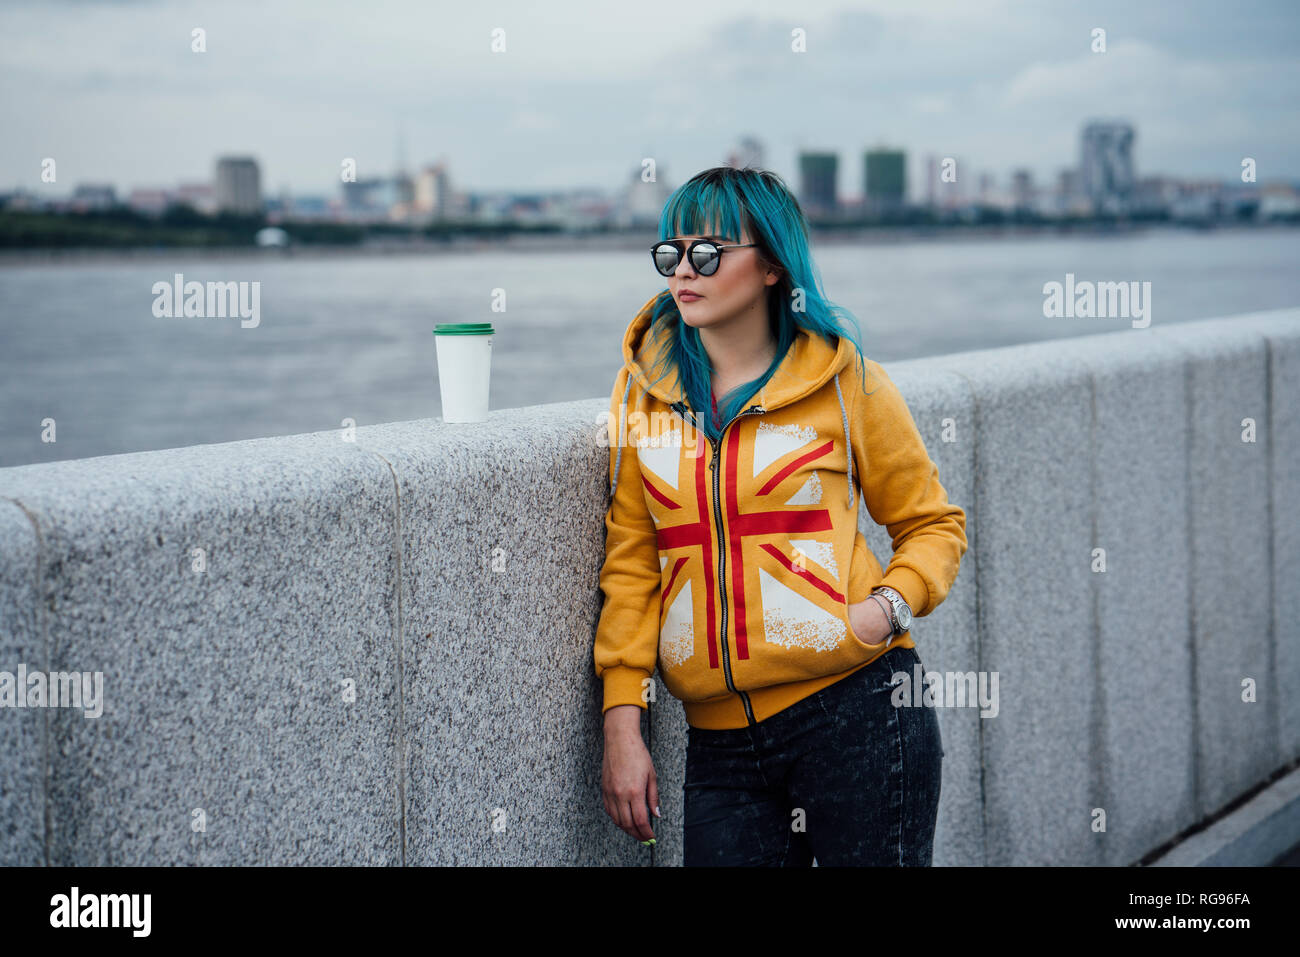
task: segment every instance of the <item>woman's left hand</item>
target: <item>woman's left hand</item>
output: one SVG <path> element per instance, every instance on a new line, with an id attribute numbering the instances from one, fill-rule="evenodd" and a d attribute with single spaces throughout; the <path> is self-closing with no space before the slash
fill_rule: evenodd
<path id="1" fill-rule="evenodd" d="M 875 598 L 868 597 L 863 601 L 847 605 L 850 625 L 856 637 L 865 644 L 872 646 L 885 644 L 892 633 L 892 625 L 884 610 Z"/>

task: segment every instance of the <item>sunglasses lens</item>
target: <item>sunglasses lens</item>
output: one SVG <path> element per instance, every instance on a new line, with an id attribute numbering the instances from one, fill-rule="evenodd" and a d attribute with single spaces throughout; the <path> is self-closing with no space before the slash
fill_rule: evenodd
<path id="1" fill-rule="evenodd" d="M 670 243 L 662 243 L 653 248 L 652 255 L 656 269 L 662 275 L 669 276 L 673 274 L 680 260 L 680 254 L 678 248 Z"/>
<path id="2" fill-rule="evenodd" d="M 710 275 L 716 272 L 720 257 L 720 250 L 714 245 L 710 243 L 699 243 L 691 252 L 692 263 L 697 271 L 702 275 Z"/>

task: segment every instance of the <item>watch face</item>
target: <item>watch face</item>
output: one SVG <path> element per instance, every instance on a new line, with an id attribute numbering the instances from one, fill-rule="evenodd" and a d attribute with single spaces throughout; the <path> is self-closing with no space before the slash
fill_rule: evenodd
<path id="1" fill-rule="evenodd" d="M 909 607 L 904 603 L 899 606 L 897 610 L 897 615 L 900 627 L 905 632 L 910 626 L 912 616 Z"/>

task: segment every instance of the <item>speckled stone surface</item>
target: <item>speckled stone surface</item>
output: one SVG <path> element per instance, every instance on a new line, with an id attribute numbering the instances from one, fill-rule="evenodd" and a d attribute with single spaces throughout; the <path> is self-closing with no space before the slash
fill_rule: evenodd
<path id="1" fill-rule="evenodd" d="M 974 480 L 976 406 L 968 381 L 961 375 L 918 361 L 891 363 L 886 370 L 905 398 L 949 499 L 965 511 L 968 546 L 955 581 L 944 601 L 930 615 L 916 619 L 910 630 L 925 671 L 940 674 L 978 672 L 980 668 L 977 623 L 977 543 L 981 530 Z M 981 724 L 995 719 L 980 719 L 980 707 L 938 707 L 937 711 L 944 753 L 940 805 L 935 835 L 933 862 L 936 866 L 979 866 L 985 861 L 981 772 Z M 866 507 L 860 508 L 859 525 L 882 568 L 887 568 L 892 555 L 892 544 L 886 528 L 875 523 Z"/>
<path id="2" fill-rule="evenodd" d="M 1294 592 L 1297 527 L 1286 504 L 1295 499 L 1298 458 L 1296 353 L 1300 346 L 1300 310 L 1069 339 L 1067 351 L 1053 343 L 952 355 L 927 361 L 930 369 L 950 368 L 977 381 L 981 412 L 1015 363 L 1039 370 L 1056 361 L 1081 364 L 1087 375 L 1079 384 L 1088 403 L 1071 429 L 1049 402 L 1024 394 L 1020 428 L 1011 403 L 1000 431 L 986 414 L 978 431 L 976 515 L 985 516 L 970 536 L 978 580 L 982 658 L 995 661 L 1023 646 L 1032 668 L 1015 667 L 1023 691 L 1001 674 L 1004 715 L 984 725 L 985 811 L 989 863 L 1130 863 L 1296 756 L 1296 707 L 1274 689 L 1289 687 L 1300 651 Z M 1049 528 L 1056 502 L 1068 505 L 1076 535 L 1081 507 L 1089 517 L 1087 538 L 1106 548 L 1107 572 L 1090 574 L 1090 593 L 1073 569 L 1056 569 L 1033 529 Z M 1235 612 L 1222 590 L 1228 567 L 1248 582 L 1254 608 L 1233 632 L 1214 622 Z M 1273 425 L 1273 442 L 1240 450 L 1241 417 L 1259 417 L 1263 407 Z M 1059 468 L 1061 460 L 1076 460 L 1081 435 L 1093 467 L 1079 471 L 1087 505 Z M 1258 674 L 1258 705 L 1241 703 L 1241 678 Z M 1070 633 L 1083 637 L 1093 658 L 1081 661 L 1063 641 Z M 1106 812 L 1105 832 L 1079 827 L 1079 807 L 1090 824 L 1096 808 Z M 1047 632 L 1051 620 L 1072 622 L 1070 631 Z M 1021 461 L 1021 442 L 1037 450 Z M 1025 484 L 1021 496 L 1014 494 L 1017 473 Z M 1057 398 L 1071 406 L 1071 388 Z M 1054 648 L 1063 654 L 1053 671 Z"/>
<path id="3" fill-rule="evenodd" d="M 44 829 L 45 709 L 0 709 L 0 865 L 39 865 L 45 863 Z M 0 499 L 0 670 L 16 676 L 18 663 L 26 663 L 29 668 L 47 670 L 47 656 L 37 589 L 39 548 L 36 529 L 31 518 L 17 504 Z"/>
<path id="4" fill-rule="evenodd" d="M 1267 357 L 1269 419 L 1267 433 L 1268 463 L 1271 575 L 1272 668 L 1276 674 L 1275 689 L 1279 751 L 1275 763 L 1278 768 L 1300 757 L 1300 697 L 1288 691 L 1300 685 L 1300 527 L 1294 504 L 1300 500 L 1300 388 L 1300 309 L 1285 315 L 1266 313 L 1244 315 L 1234 320 L 1234 327 L 1255 332 L 1262 337 Z"/>
<path id="5" fill-rule="evenodd" d="M 964 375 L 975 401 L 974 502 L 973 537 L 978 595 L 979 671 L 998 674 L 998 716 L 981 719 L 986 864 L 1099 863 L 1089 830 L 1088 809 L 1096 805 L 1088 726 L 1095 707 L 1093 620 L 1089 550 L 1092 540 L 1089 431 L 1091 409 L 1088 367 L 1056 342 L 1021 347 L 964 353 L 929 361 L 928 367 Z"/>
<path id="6" fill-rule="evenodd" d="M 0 666 L 105 672 L 105 715 L 94 720 L 67 709 L 0 710 L 0 864 L 680 864 L 685 725 L 681 704 L 660 683 L 647 726 L 664 812 L 655 850 L 643 848 L 609 821 L 601 801 L 601 691 L 592 667 L 607 490 L 602 398 L 493 412 L 487 422 L 461 426 L 434 419 L 361 427 L 349 443 L 341 431 L 0 469 Z M 969 550 L 947 600 L 912 628 L 926 670 L 998 672 L 999 715 L 980 719 L 977 708 L 940 708 L 945 757 L 935 864 L 1128 864 L 1300 754 L 1300 703 L 1284 692 L 1300 677 L 1300 610 L 1295 588 L 1300 536 L 1290 505 L 1300 493 L 1300 310 L 1135 330 L 890 365 L 951 499 L 966 510 Z M 886 533 L 862 510 L 859 521 L 883 566 L 892 552 Z M 1244 417 L 1260 423 L 1256 445 L 1239 441 Z M 1241 679 L 1255 679 L 1257 703 L 1241 702 Z M 1093 548 L 1105 548 L 1106 572 L 1093 572 Z"/>
<path id="7" fill-rule="evenodd" d="M 1196 821 L 1191 642 L 1187 641 L 1190 564 L 1187 479 L 1187 430 L 1170 425 L 1187 421 L 1188 407 L 1181 353 L 1171 344 L 1137 331 L 1073 339 L 1070 351 L 1090 368 L 1092 416 L 1086 439 L 1092 446 L 1091 472 L 1079 477 L 1091 488 L 1092 546 L 1104 550 L 1105 566 L 1089 572 L 1090 593 L 1094 603 L 1091 633 L 1079 632 L 1093 654 L 1094 708 L 1086 726 L 1093 804 L 1105 817 L 1090 835 L 1099 864 L 1127 865 Z M 1080 560 L 1092 561 L 1088 547 L 1079 551 Z"/>
<path id="8" fill-rule="evenodd" d="M 1279 699 L 1292 686 L 1279 680 L 1275 637 L 1273 633 L 1275 545 L 1268 423 L 1295 418 L 1300 409 L 1294 378 L 1290 383 L 1271 378 L 1267 343 L 1259 325 L 1198 324 L 1187 328 L 1172 326 L 1157 331 L 1184 351 L 1189 396 L 1190 470 L 1188 480 L 1192 532 L 1191 617 L 1198 768 L 1197 803 L 1202 817 L 1219 809 L 1284 763 L 1279 723 Z M 1291 473 L 1300 462 L 1300 453 L 1294 445 L 1280 449 Z M 1257 441 L 1242 441 L 1243 418 L 1256 420 Z M 1244 682 L 1253 683 L 1254 702 L 1245 700 Z M 1286 327 L 1277 327 L 1277 338 L 1287 339 Z M 1287 628 L 1293 642 L 1296 635 L 1293 618 Z M 1293 347 L 1300 330 L 1297 323 L 1290 337 Z M 1294 565 L 1290 566 L 1291 591 L 1295 581 Z"/>
<path id="9" fill-rule="evenodd" d="M 601 798 L 602 692 L 592 665 L 592 640 L 602 597 L 597 584 L 604 553 L 607 454 L 599 414 L 609 408 L 607 398 L 494 411 L 484 423 L 450 424 L 434 419 L 359 428 L 358 445 L 382 455 L 395 470 L 402 507 L 402 633 L 405 717 L 407 863 L 419 865 L 471 864 L 650 865 L 652 852 L 618 829 L 605 812 Z"/>
<path id="10" fill-rule="evenodd" d="M 394 482 L 383 462 L 332 432 L 0 469 L 0 499 L 17 500 L 37 517 L 42 535 L 41 578 L 51 669 L 104 672 L 104 712 L 98 719 L 66 708 L 49 709 L 51 772 L 44 800 L 48 825 L 41 837 L 49 863 L 57 865 L 296 863 L 399 863 L 401 859 L 396 690 Z M 6 569 L 30 581 L 35 567 L 14 569 L 15 556 L 6 557 Z M 8 542 L 14 504 L 4 501 Z M 204 569 L 194 571 L 194 549 L 202 549 Z M 346 701 L 345 680 L 355 684 L 355 701 Z M 6 778 L 14 771 L 6 753 Z"/>

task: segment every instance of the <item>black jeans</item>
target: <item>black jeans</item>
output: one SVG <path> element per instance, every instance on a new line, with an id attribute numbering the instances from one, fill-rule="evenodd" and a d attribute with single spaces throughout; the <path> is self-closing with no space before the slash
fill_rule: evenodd
<path id="1" fill-rule="evenodd" d="M 814 856 L 818 866 L 865 865 L 930 866 L 939 799 L 943 749 L 934 707 L 893 705 L 894 672 L 906 672 L 910 680 L 919 657 L 912 648 L 893 648 L 867 666 L 757 724 L 740 729 L 712 730 L 689 727 L 684 790 L 684 866 L 811 866 Z"/>

